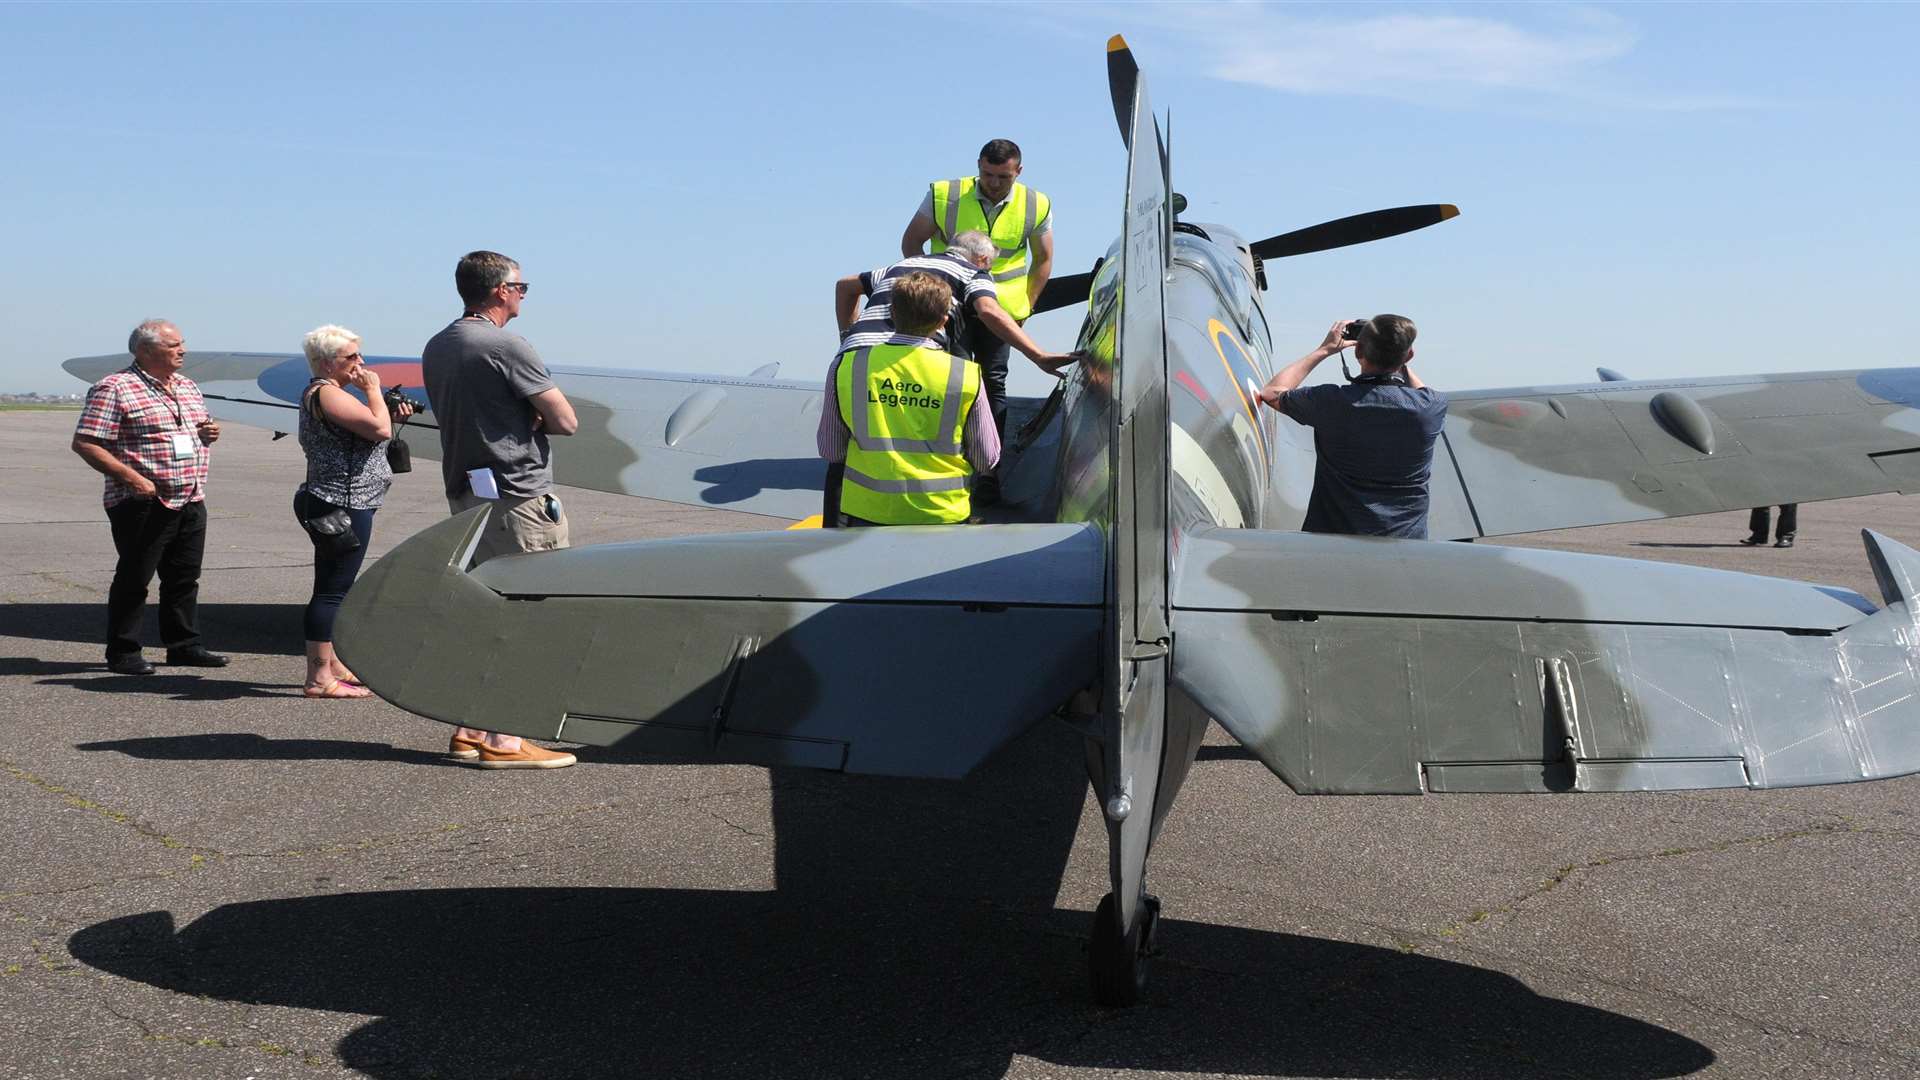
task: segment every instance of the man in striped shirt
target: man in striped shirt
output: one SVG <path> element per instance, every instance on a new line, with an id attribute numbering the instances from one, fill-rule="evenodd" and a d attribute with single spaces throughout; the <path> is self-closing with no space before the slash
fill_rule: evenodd
<path id="1" fill-rule="evenodd" d="M 892 265 L 839 279 L 835 291 L 836 318 L 842 336 L 838 352 L 906 342 L 891 320 L 891 295 L 894 284 L 910 273 L 927 272 L 947 283 L 953 295 L 947 323 L 930 338 L 936 346 L 954 356 L 969 360 L 970 327 L 981 326 L 1028 357 L 1041 369 L 1057 377 L 1076 355 L 1045 352 L 1000 305 L 989 267 L 997 249 L 986 233 L 976 230 L 959 233 L 946 251 L 931 255 L 911 255 Z M 983 369 L 984 389 L 998 442 L 1005 442 L 1005 370 L 1004 358 L 995 378 Z M 822 514 L 830 525 L 838 514 L 837 501 L 842 467 L 836 462 L 829 464 Z M 987 506 L 998 501 L 998 482 L 989 469 L 977 475 L 973 501 Z"/>
<path id="2" fill-rule="evenodd" d="M 972 231 L 956 235 L 954 244 L 939 254 L 910 256 L 892 265 L 841 278 L 836 284 L 835 307 L 841 338 L 839 352 L 889 343 L 896 331 L 891 320 L 891 292 L 898 279 L 917 271 L 928 272 L 946 281 L 954 294 L 947 327 L 933 338 L 938 346 L 952 355 L 967 358 L 969 320 L 986 327 L 991 333 L 1020 351 L 1042 369 L 1057 376 L 1061 368 L 1075 359 L 1071 354 L 1050 353 L 1040 347 L 999 305 L 989 266 L 996 248 L 984 232 Z M 996 427 L 1004 438 L 1004 401 L 994 405 Z"/>
<path id="3" fill-rule="evenodd" d="M 141 323 L 128 338 L 134 364 L 97 382 L 89 391 L 71 448 L 105 478 L 104 500 L 118 559 L 108 598 L 106 656 L 110 670 L 120 674 L 151 675 L 154 666 L 142 657 L 138 634 L 149 583 L 159 574 L 159 623 L 169 665 L 224 667 L 229 659 L 206 650 L 194 623 L 207 520 L 204 497 L 212 444 L 220 435 L 219 425 L 210 418 L 197 385 L 180 372 L 186 352 L 182 333 L 171 322 L 155 319 Z"/>

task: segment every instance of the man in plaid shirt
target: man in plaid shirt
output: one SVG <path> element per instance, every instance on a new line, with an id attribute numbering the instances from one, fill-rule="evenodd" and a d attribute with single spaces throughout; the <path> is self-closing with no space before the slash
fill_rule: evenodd
<path id="1" fill-rule="evenodd" d="M 110 670 L 122 674 L 151 675 L 154 666 L 142 657 L 138 634 L 149 583 L 159 574 L 160 629 L 169 664 L 223 668 L 229 658 L 207 651 L 194 624 L 207 518 L 204 499 L 211 444 L 219 437 L 219 426 L 209 416 L 197 385 L 180 373 L 186 352 L 183 334 L 170 322 L 150 319 L 134 329 L 128 340 L 134 363 L 91 387 L 72 444 L 74 451 L 106 478 L 104 500 L 118 559 L 109 593 L 106 656 Z"/>

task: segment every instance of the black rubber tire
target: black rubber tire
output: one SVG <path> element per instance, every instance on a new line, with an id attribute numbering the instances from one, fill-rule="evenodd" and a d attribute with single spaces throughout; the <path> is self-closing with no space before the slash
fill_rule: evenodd
<path id="1" fill-rule="evenodd" d="M 1147 980 L 1148 958 L 1142 943 L 1149 914 L 1143 904 L 1132 927 L 1124 929 L 1119 925 L 1118 903 L 1110 892 L 1101 901 L 1096 911 L 1093 932 L 1088 947 L 1089 969 L 1094 1000 L 1101 1006 L 1119 1008 L 1131 1007 L 1138 1002 Z"/>

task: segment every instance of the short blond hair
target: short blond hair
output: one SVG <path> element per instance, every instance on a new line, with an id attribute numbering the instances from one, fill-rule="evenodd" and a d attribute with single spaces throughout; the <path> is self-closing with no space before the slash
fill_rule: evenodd
<path id="1" fill-rule="evenodd" d="M 359 344 L 362 339 L 358 334 L 342 326 L 330 324 L 308 331 L 303 340 L 303 349 L 312 374 L 317 377 L 326 376 L 326 367 L 348 346 Z"/>
<path id="2" fill-rule="evenodd" d="M 890 316 L 896 332 L 912 335 L 926 335 L 932 333 L 949 313 L 952 302 L 952 289 L 944 279 L 925 271 L 914 271 L 900 279 L 891 289 Z"/>

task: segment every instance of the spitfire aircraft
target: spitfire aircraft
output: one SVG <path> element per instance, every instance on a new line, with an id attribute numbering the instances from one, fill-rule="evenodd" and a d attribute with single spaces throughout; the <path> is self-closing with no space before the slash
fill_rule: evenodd
<path id="1" fill-rule="evenodd" d="M 1026 402 L 1003 469 L 1003 511 L 992 524 L 739 533 L 600 545 L 469 564 L 486 507 L 421 531 L 371 567 L 349 596 L 339 624 L 340 653 L 383 698 L 423 716 L 526 736 L 652 751 L 687 759 L 925 778 L 960 777 L 1034 723 L 1053 716 L 1084 735 L 1087 770 L 1108 831 L 1111 890 L 1098 907 L 1089 953 L 1094 997 L 1111 1005 L 1137 1000 L 1160 908 L 1146 890 L 1148 855 L 1214 720 L 1296 791 L 1311 794 L 1610 791 L 1811 785 L 1920 772 L 1920 553 L 1870 531 L 1863 536 L 1885 607 L 1843 590 L 1708 569 L 1497 546 L 1300 533 L 1314 465 L 1312 434 L 1255 399 L 1275 368 L 1264 295 L 1267 261 L 1386 237 L 1453 217 L 1445 205 L 1367 213 L 1252 243 L 1228 227 L 1181 219 L 1164 131 L 1124 41 L 1108 43 L 1109 86 L 1129 159 L 1120 235 L 1094 271 L 1050 283 L 1041 308 L 1085 301 L 1080 362 L 1046 402 Z M 1457 392 L 1433 463 L 1431 529 L 1437 542 L 1920 488 L 1920 368 Z M 818 381 L 676 375 L 554 366 L 582 426 L 555 458 L 560 483 L 800 519 L 819 510 L 823 469 L 812 446 L 823 395 Z M 285 430 L 307 373 L 299 357 L 206 353 L 187 362 L 216 416 Z M 386 384 L 420 385 L 414 360 L 375 360 Z M 73 373 L 95 378 L 124 357 L 69 361 Z M 952 682 L 955 655 L 998 678 Z"/>

